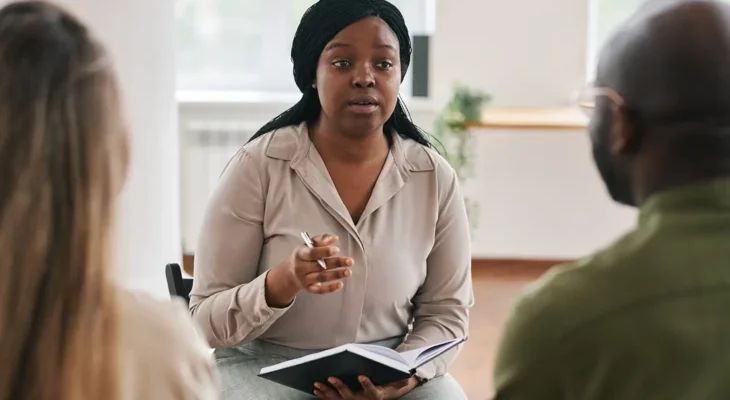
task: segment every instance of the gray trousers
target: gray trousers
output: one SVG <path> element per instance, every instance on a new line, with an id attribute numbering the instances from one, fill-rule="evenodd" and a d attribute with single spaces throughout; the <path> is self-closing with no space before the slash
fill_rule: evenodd
<path id="1" fill-rule="evenodd" d="M 221 380 L 221 400 L 306 400 L 317 399 L 314 395 L 310 395 L 264 379 L 257 376 L 261 368 L 316 352 L 317 351 L 303 350 L 274 344 L 260 340 L 255 340 L 251 343 L 236 347 L 215 350 L 216 363 Z M 409 400 L 468 400 L 459 383 L 451 376 L 447 374 L 435 378 L 416 388 L 400 399 Z M 397 347 L 401 342 L 403 338 L 397 338 L 374 343 L 393 348 Z"/>

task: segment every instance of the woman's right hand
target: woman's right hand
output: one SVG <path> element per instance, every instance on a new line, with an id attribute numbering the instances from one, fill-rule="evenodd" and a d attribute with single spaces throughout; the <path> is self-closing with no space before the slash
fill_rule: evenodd
<path id="1" fill-rule="evenodd" d="M 352 274 L 351 267 L 355 261 L 351 258 L 339 256 L 339 248 L 334 245 L 339 238 L 332 235 L 322 235 L 312 238 L 313 248 L 302 245 L 296 248 L 289 259 L 269 272 L 266 279 L 266 301 L 270 307 L 283 308 L 290 304 L 302 289 L 315 294 L 323 294 L 332 293 L 342 289 L 343 285 L 339 280 L 349 278 Z M 326 270 L 321 268 L 316 260 L 323 259 L 327 266 Z"/>
<path id="2" fill-rule="evenodd" d="M 335 244 L 339 238 L 332 235 L 322 235 L 312 238 L 313 248 L 302 245 L 295 249 L 289 261 L 289 268 L 300 290 L 306 290 L 311 293 L 320 294 L 332 293 L 341 289 L 344 283 L 339 280 L 349 278 L 352 274 L 351 267 L 354 261 L 351 257 L 339 257 L 340 249 Z M 326 262 L 327 269 L 322 269 L 317 260 L 322 259 Z"/>

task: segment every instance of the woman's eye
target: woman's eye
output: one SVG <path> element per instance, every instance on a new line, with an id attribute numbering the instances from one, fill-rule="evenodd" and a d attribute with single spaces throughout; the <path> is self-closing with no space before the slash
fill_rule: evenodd
<path id="1" fill-rule="evenodd" d="M 392 63 L 387 61 L 384 61 L 379 63 L 378 62 L 377 66 L 382 69 L 389 69 L 393 67 L 393 65 Z"/>
<path id="2" fill-rule="evenodd" d="M 350 66 L 350 64 L 348 61 L 344 60 L 334 61 L 333 65 L 338 68 L 345 68 Z"/>

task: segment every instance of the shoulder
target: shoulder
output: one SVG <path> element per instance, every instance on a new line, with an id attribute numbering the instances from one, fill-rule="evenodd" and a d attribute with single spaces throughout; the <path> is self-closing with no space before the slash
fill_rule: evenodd
<path id="1" fill-rule="evenodd" d="M 631 294 L 625 291 L 627 279 L 632 279 L 631 271 L 637 268 L 637 254 L 641 252 L 641 241 L 634 230 L 606 248 L 580 260 L 553 268 L 537 281 L 527 287 L 516 304 L 505 326 L 495 364 L 495 386 L 499 390 L 510 390 L 518 388 L 546 393 L 556 380 L 552 377 L 560 367 L 553 360 L 571 357 L 589 358 L 593 356 L 572 352 L 582 343 L 589 343 L 595 339 L 596 329 L 589 329 L 598 321 L 605 322 L 608 315 L 616 315 L 615 310 L 622 309 L 631 302 Z"/>
<path id="2" fill-rule="evenodd" d="M 275 130 L 264 134 L 249 142 L 243 146 L 240 153 L 263 160 L 265 158 L 269 158 L 287 161 L 291 160 L 294 156 L 300 139 L 302 134 L 306 134 L 306 122 L 298 125 L 293 125 L 281 128 Z"/>
<path id="3" fill-rule="evenodd" d="M 432 148 L 424 148 L 424 149 L 432 160 L 433 160 L 435 173 L 437 178 L 440 182 L 458 182 L 458 177 L 456 171 L 444 156 L 443 156 L 434 149 Z"/>
<path id="4" fill-rule="evenodd" d="M 194 326 L 182 301 L 176 300 L 160 300 L 146 294 L 123 291 L 120 296 L 121 318 L 121 341 L 125 375 L 125 391 L 133 397 L 167 399 L 177 398 L 202 399 L 214 398 L 217 391 L 217 382 L 211 352 Z"/>
<path id="5" fill-rule="evenodd" d="M 436 179 L 440 182 L 452 182 L 458 178 L 456 172 L 446 158 L 444 157 L 433 148 L 427 147 L 409 138 L 400 137 L 405 157 L 411 170 L 415 172 L 430 172 L 435 175 Z"/>
<path id="6" fill-rule="evenodd" d="M 614 311 L 632 300 L 629 293 L 623 293 L 621 288 L 631 276 L 634 269 L 639 251 L 636 245 L 636 232 L 630 232 L 607 247 L 585 258 L 555 267 L 527 287 L 519 299 L 508 324 L 513 331 L 519 331 L 521 337 L 529 336 L 541 341 L 549 341 L 551 345 L 575 333 L 587 324 Z"/>
<path id="7" fill-rule="evenodd" d="M 259 182 L 265 182 L 271 167 L 277 165 L 282 168 L 282 162 L 287 163 L 292 160 L 298 147 L 302 126 L 288 126 L 262 135 L 250 141 L 240 148 L 238 152 L 230 158 L 222 173 L 222 177 L 227 180 L 231 179 L 235 187 L 241 187 Z"/>

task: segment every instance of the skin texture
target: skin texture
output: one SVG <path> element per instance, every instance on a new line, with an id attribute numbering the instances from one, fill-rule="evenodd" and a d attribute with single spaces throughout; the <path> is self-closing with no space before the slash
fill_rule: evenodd
<path id="1" fill-rule="evenodd" d="M 417 380 L 413 378 L 390 385 L 377 387 L 366 377 L 363 376 L 358 378 L 364 389 L 362 392 L 354 393 L 345 385 L 339 380 L 335 378 L 330 378 L 329 382 L 334 388 L 319 383 L 315 385 L 315 389 L 314 393 L 319 399 L 335 400 L 339 399 L 356 400 L 381 400 L 396 399 L 411 391 L 417 384 Z"/>
<path id="2" fill-rule="evenodd" d="M 316 294 L 325 294 L 339 291 L 345 285 L 341 282 L 333 282 L 339 280 L 348 278 L 353 274 L 350 268 L 354 262 L 351 257 L 339 257 L 339 249 L 335 245 L 338 237 L 330 235 L 321 235 L 311 239 L 315 248 L 311 249 L 304 245 L 297 247 L 288 261 L 281 265 L 271 270 L 267 277 L 266 297 L 268 305 L 272 307 L 283 308 L 292 303 L 297 294 L 303 290 Z M 328 270 L 323 270 L 316 261 L 324 258 Z"/>
<path id="3" fill-rule="evenodd" d="M 361 140 L 369 136 L 382 136 L 383 126 L 395 109 L 401 80 L 400 47 L 396 35 L 384 21 L 378 18 L 372 17 L 357 22 L 340 31 L 326 46 L 319 59 L 314 85 L 318 92 L 322 110 L 317 126 L 324 132 L 340 135 L 351 140 Z M 378 103 L 377 109 L 371 113 L 358 113 L 350 104 L 360 96 L 372 96 Z"/>
<path id="4" fill-rule="evenodd" d="M 390 150 L 383 126 L 393 113 L 397 102 L 401 79 L 400 46 L 396 35 L 383 20 L 374 17 L 361 20 L 343 29 L 327 44 L 318 61 L 316 78 L 312 85 L 316 88 L 322 108 L 318 121 L 310 128 L 311 139 L 322 159 L 335 186 L 353 221 L 357 223 L 367 203 Z M 268 272 L 266 284 L 267 303 L 275 307 L 283 307 L 291 303 L 301 290 L 324 295 L 341 290 L 344 282 L 333 282 L 352 276 L 353 259 L 339 254 L 335 236 L 325 234 L 314 238 L 314 250 L 303 246 L 296 249 L 290 260 Z M 322 399 L 395 399 L 411 391 L 417 384 L 416 377 L 389 385 L 376 387 L 365 377 L 363 383 L 364 391 L 353 393 L 334 377 L 329 380 L 336 390 L 318 382 L 312 392 Z M 323 272 L 316 263 L 316 259 L 330 257 L 327 263 L 336 269 Z M 362 102 L 371 103 L 365 106 L 355 105 Z"/>
<path id="5" fill-rule="evenodd" d="M 399 42 L 395 34 L 384 21 L 378 18 L 365 18 L 343 29 L 327 44 L 319 59 L 315 82 L 322 107 L 318 122 L 311 128 L 311 139 L 321 156 L 340 197 L 356 224 L 364 210 L 389 151 L 389 144 L 382 128 L 395 109 L 400 85 L 401 71 Z M 359 100 L 375 101 L 378 105 L 366 113 L 352 104 Z"/>
<path id="6" fill-rule="evenodd" d="M 595 162 L 612 198 L 623 205 L 639 206 L 653 194 L 680 186 L 709 179 L 730 176 L 730 141 L 728 137 L 730 106 L 730 38 L 730 5 L 708 1 L 652 1 L 639 13 L 625 24 L 603 49 L 599 63 L 596 82 L 598 93 L 595 112 L 589 128 Z"/>

